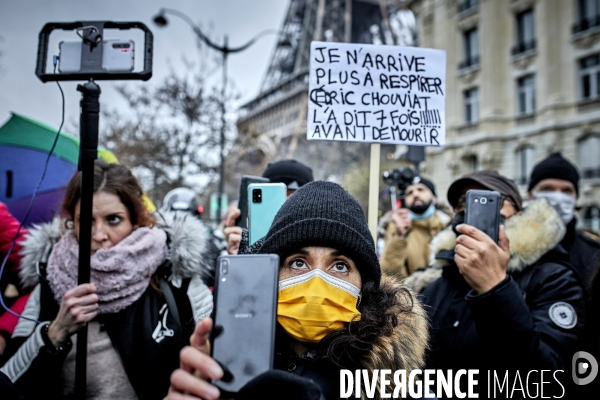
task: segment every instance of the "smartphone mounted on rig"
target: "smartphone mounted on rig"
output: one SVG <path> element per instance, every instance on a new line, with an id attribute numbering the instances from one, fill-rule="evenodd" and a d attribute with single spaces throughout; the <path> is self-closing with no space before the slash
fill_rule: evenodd
<path id="1" fill-rule="evenodd" d="M 153 35 L 146 25 L 140 22 L 86 21 L 77 21 L 64 23 L 51 22 L 46 24 L 40 32 L 36 68 L 36 74 L 42 82 L 56 81 L 93 80 L 150 80 L 152 72 Z M 59 42 L 58 73 L 48 73 L 46 67 L 48 56 L 50 34 L 56 30 L 75 31 L 81 40 Z M 136 50 L 134 41 L 129 39 L 121 40 L 104 40 L 104 29 L 116 29 L 123 31 L 138 29 L 144 33 L 144 42 L 140 49 Z M 143 69 L 138 72 L 134 72 L 136 52 L 141 53 L 143 58 Z"/>

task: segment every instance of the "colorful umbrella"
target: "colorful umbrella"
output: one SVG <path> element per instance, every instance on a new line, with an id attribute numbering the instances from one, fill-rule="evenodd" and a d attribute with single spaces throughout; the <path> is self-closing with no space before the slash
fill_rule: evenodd
<path id="1" fill-rule="evenodd" d="M 12 117 L 0 129 L 0 201 L 5 203 L 12 215 L 21 221 L 25 214 L 36 186 L 42 174 L 45 162 L 55 137 L 57 129 L 21 115 L 12 112 Z M 56 147 L 50 159 L 46 175 L 39 189 L 30 214 L 24 225 L 28 226 L 37 223 L 49 221 L 58 213 L 69 180 L 77 170 L 79 151 L 79 139 L 61 132 Z M 116 157 L 111 151 L 100 147 L 98 151 L 98 157 L 112 163 L 118 162 Z M 149 211 L 153 211 L 154 207 L 151 202 L 147 200 L 147 207 Z"/>

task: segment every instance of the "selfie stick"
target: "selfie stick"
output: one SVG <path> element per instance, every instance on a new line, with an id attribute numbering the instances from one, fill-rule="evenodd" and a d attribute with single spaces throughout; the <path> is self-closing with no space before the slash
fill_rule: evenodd
<path id="1" fill-rule="evenodd" d="M 92 79 L 84 85 L 78 85 L 77 90 L 82 93 L 80 121 L 80 144 L 79 167 L 81 174 L 81 192 L 79 249 L 78 284 L 90 283 L 90 268 L 92 224 L 92 210 L 94 183 L 94 163 L 97 157 L 99 124 L 99 113 L 100 109 L 99 98 L 101 91 L 99 87 Z M 75 393 L 77 399 L 86 399 L 86 368 L 88 327 L 86 323 L 77 333 Z"/>
<path id="2" fill-rule="evenodd" d="M 80 148 L 78 169 L 81 173 L 80 198 L 80 223 L 79 246 L 78 285 L 90 282 L 90 268 L 92 225 L 92 213 L 94 182 L 94 167 L 97 157 L 100 107 L 99 100 L 101 89 L 94 81 L 103 80 L 149 80 L 152 75 L 153 34 L 142 22 L 86 21 L 77 21 L 66 23 L 52 22 L 45 25 L 39 35 L 38 53 L 35 73 L 42 82 L 59 81 L 88 80 L 86 84 L 77 86 L 77 90 L 82 93 L 80 105 Z M 144 32 L 144 42 L 142 53 L 144 63 L 143 70 L 139 72 L 127 71 L 108 71 L 103 68 L 103 29 L 117 29 L 122 30 L 139 29 Z M 79 71 L 72 73 L 46 73 L 46 63 L 48 58 L 49 38 L 52 31 L 59 30 L 75 30 L 82 39 L 81 46 L 81 62 Z M 75 399 L 86 400 L 87 324 L 77 334 L 75 385 Z M 54 61 L 56 67 L 56 57 Z"/>

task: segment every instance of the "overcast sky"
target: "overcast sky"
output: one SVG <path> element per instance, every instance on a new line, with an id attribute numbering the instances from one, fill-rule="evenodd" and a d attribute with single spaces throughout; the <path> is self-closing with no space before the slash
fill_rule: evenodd
<path id="1" fill-rule="evenodd" d="M 203 28 L 217 43 L 221 43 L 225 33 L 229 36 L 229 44 L 233 47 L 243 44 L 257 33 L 267 28 L 280 29 L 289 1 L 283 0 L 106 0 L 100 1 L 84 0 L 0 0 L 0 126 L 9 119 L 11 110 L 56 127 L 61 123 L 61 94 L 54 82 L 42 83 L 35 75 L 38 35 L 46 22 L 69 22 L 86 20 L 142 21 L 154 32 L 154 74 L 149 82 L 135 81 L 126 84 L 131 88 L 141 85 L 156 84 L 170 72 L 169 64 L 177 71 L 183 72 L 186 68 L 181 60 L 182 54 L 193 60 L 199 59 L 195 35 L 185 22 L 175 17 L 170 17 L 168 26 L 159 29 L 152 21 L 161 7 L 174 8 L 187 14 Z M 242 104 L 257 95 L 276 42 L 275 35 L 268 35 L 243 52 L 230 55 L 228 65 L 229 79 L 234 82 L 242 97 L 238 104 Z M 80 93 L 76 91 L 76 82 L 62 82 L 66 98 L 66 127 L 72 126 L 74 121 L 78 121 Z M 125 105 L 114 88 L 115 83 L 108 81 L 100 81 L 102 92 L 100 100 L 103 107 Z M 126 32 L 121 32 L 117 38 L 128 39 Z"/>

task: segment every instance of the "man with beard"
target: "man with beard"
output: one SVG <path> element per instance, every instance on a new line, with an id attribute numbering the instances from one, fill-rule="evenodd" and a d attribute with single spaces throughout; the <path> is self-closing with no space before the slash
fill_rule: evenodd
<path id="1" fill-rule="evenodd" d="M 433 183 L 423 177 L 417 176 L 405 190 L 405 196 L 404 207 L 393 211 L 392 220 L 386 229 L 385 240 L 385 246 L 381 258 L 382 271 L 389 275 L 395 275 L 400 278 L 404 278 L 413 273 L 416 269 L 427 266 L 429 262 L 429 243 L 434 236 L 447 226 L 450 221 L 450 217 L 441 211 L 436 209 L 437 200 Z"/>

